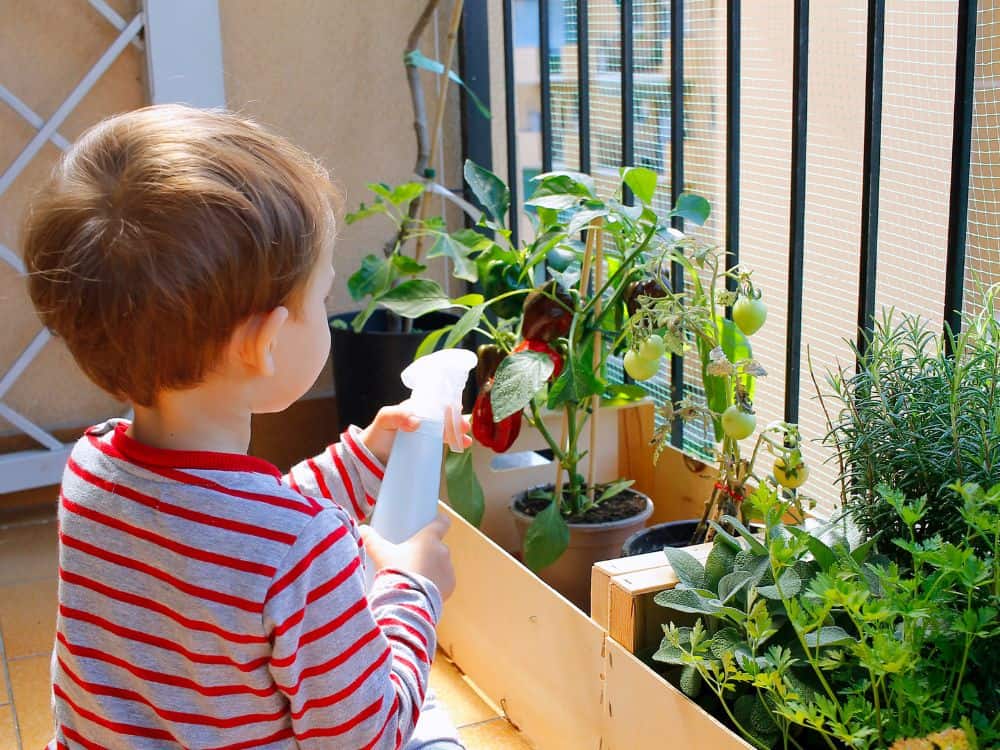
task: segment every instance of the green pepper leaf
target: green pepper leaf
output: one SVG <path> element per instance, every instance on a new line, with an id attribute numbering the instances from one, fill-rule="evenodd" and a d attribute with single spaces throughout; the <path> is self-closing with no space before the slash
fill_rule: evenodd
<path id="1" fill-rule="evenodd" d="M 472 450 L 467 450 L 458 453 L 449 450 L 445 460 L 445 476 L 448 493 L 449 503 L 465 520 L 478 527 L 481 523 L 485 508 L 484 495 L 482 487 L 474 471 L 472 461 Z"/>
<path id="2" fill-rule="evenodd" d="M 363 219 L 373 215 L 387 213 L 386 204 L 380 201 L 377 201 L 367 207 L 363 202 L 360 206 L 357 211 L 349 213 L 345 216 L 345 222 L 349 225 L 353 224 Z"/>
<path id="3" fill-rule="evenodd" d="M 475 263 L 469 257 L 472 251 L 465 245 L 456 241 L 451 235 L 441 234 L 427 253 L 427 258 L 442 257 L 447 257 L 453 262 L 453 269 L 452 274 L 456 277 L 467 281 L 474 282 L 478 280 L 478 271 Z"/>
<path id="4" fill-rule="evenodd" d="M 548 354 L 530 351 L 522 351 L 510 355 L 503 360 L 497 370 L 491 394 L 491 403 L 495 421 L 499 421 L 520 411 L 530 404 L 531 400 L 541 389 L 553 372 L 554 364 Z"/>
<path id="5" fill-rule="evenodd" d="M 458 345 L 472 330 L 478 326 L 486 306 L 481 304 L 467 310 L 455 325 L 444 344 L 444 348 L 452 348 Z"/>
<path id="6" fill-rule="evenodd" d="M 415 352 L 414 359 L 415 360 L 430 353 L 435 350 L 437 344 L 442 337 L 454 328 L 454 326 L 445 326 L 445 327 L 432 331 L 425 336 Z"/>
<path id="7" fill-rule="evenodd" d="M 393 279 L 393 269 L 387 259 L 369 253 L 362 261 L 361 267 L 348 279 L 347 286 L 352 299 L 359 301 L 365 297 L 386 290 Z"/>
<path id="8" fill-rule="evenodd" d="M 577 352 L 575 358 L 565 366 L 560 374 L 551 385 L 547 405 L 549 409 L 557 409 L 567 402 L 581 402 L 592 396 L 602 394 L 605 389 L 605 383 L 596 375 L 592 366 L 588 364 L 592 359 L 593 342 L 590 346 L 581 352 Z"/>
<path id="9" fill-rule="evenodd" d="M 412 275 L 419 274 L 425 271 L 427 267 L 409 256 L 396 254 L 391 257 L 391 261 L 396 270 L 401 274 L 406 275 Z"/>
<path id="10" fill-rule="evenodd" d="M 570 194 L 556 193 L 557 194 L 535 195 L 530 199 L 525 201 L 525 205 L 540 208 L 549 209 L 560 211 L 576 206 L 580 199 L 578 196 Z"/>
<path id="11" fill-rule="evenodd" d="M 464 176 L 466 181 L 476 197 L 489 215 L 501 226 L 505 226 L 506 216 L 510 203 L 510 192 L 508 188 L 498 176 L 467 159 L 464 166 Z"/>
<path id="12" fill-rule="evenodd" d="M 679 216 L 687 221 L 702 227 L 710 215 L 710 205 L 706 199 L 694 193 L 684 192 L 678 198 L 674 208 L 670 213 L 671 216 Z"/>
<path id="13" fill-rule="evenodd" d="M 423 279 L 414 279 L 404 282 L 390 290 L 380 297 L 378 302 L 395 313 L 406 318 L 417 318 L 427 313 L 452 307 L 452 303 L 439 285 L 435 282 Z"/>
<path id="14" fill-rule="evenodd" d="M 551 564 L 561 556 L 569 544 L 569 527 L 559 511 L 558 503 L 552 502 L 538 514 L 526 532 L 523 550 L 524 565 L 536 572 Z"/>
<path id="15" fill-rule="evenodd" d="M 633 193 L 642 203 L 647 205 L 651 204 L 656 190 L 658 177 L 655 171 L 642 167 L 625 167 L 621 169 L 621 180 L 631 189 Z"/>
<path id="16" fill-rule="evenodd" d="M 440 75 L 446 72 L 445 66 L 442 62 L 426 57 L 420 50 L 414 49 L 404 54 L 404 62 L 406 66 L 420 68 Z M 449 79 L 462 87 L 482 116 L 487 119 L 491 119 L 491 113 L 471 88 L 453 71 L 449 69 L 447 73 Z"/>
<path id="17" fill-rule="evenodd" d="M 582 197 L 597 198 L 596 183 L 593 177 L 585 173 L 569 170 L 557 170 L 537 175 L 530 181 L 538 184 L 533 194 L 571 193 Z"/>

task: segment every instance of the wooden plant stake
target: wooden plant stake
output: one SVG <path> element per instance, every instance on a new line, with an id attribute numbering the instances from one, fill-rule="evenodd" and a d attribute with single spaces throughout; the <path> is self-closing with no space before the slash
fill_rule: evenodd
<path id="1" fill-rule="evenodd" d="M 594 247 L 595 234 L 593 230 L 594 223 L 592 223 L 588 231 L 586 240 L 585 251 L 581 266 L 580 287 L 580 295 L 585 299 L 589 286 L 589 277 L 591 269 Z M 560 502 L 563 480 L 563 470 L 560 464 L 557 460 L 556 465 L 556 477 L 554 495 L 554 501 Z M 565 448 L 568 437 L 568 421 L 567 412 L 563 410 L 562 424 L 559 448 Z M 572 363 L 568 361 L 567 366 L 571 367 Z"/>
<path id="2" fill-rule="evenodd" d="M 442 126 L 449 83 L 448 71 L 450 71 L 457 40 L 458 29 L 461 22 L 464 0 L 455 0 L 450 19 L 447 40 L 447 51 L 443 63 L 445 70 L 443 74 L 443 81 L 438 99 L 428 161 L 428 165 L 433 167 Z M 414 258 L 418 264 L 421 260 L 423 245 L 423 235 L 419 235 L 416 240 Z M 428 201 L 426 195 L 420 200 L 419 221 L 423 222 L 426 218 Z"/>
<path id="3" fill-rule="evenodd" d="M 599 321 L 602 309 L 602 300 L 599 295 L 603 282 L 604 265 L 603 260 L 603 218 L 597 218 L 590 224 L 589 235 L 596 235 L 596 249 L 593 267 L 594 283 L 594 292 L 597 297 L 594 302 L 595 320 Z M 598 412 L 600 401 L 600 394 L 596 394 L 591 397 L 590 429 L 588 453 L 588 478 L 587 482 L 588 502 L 593 503 L 595 495 L 594 479 L 595 471 L 595 448 L 597 440 Z M 602 332 L 599 327 L 594 333 L 594 346 L 592 358 L 592 369 L 596 372 L 600 362 L 602 343 Z"/>

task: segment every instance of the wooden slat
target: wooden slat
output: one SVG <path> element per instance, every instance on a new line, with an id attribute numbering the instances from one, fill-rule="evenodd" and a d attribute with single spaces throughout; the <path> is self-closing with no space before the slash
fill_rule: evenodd
<path id="1" fill-rule="evenodd" d="M 748 750 L 753 747 L 731 732 L 612 639 L 608 639 L 606 648 L 605 683 L 606 700 L 604 706 L 605 719 L 601 750 L 644 750 L 648 748 L 660 748 L 728 750 Z M 554 745 L 553 748 L 567 748 L 571 745 Z"/>
<path id="2" fill-rule="evenodd" d="M 456 591 L 446 604 L 444 616 L 438 630 L 439 647 L 463 670 L 478 687 L 537 748 L 596 750 L 600 747 L 604 630 L 446 506 L 441 506 L 453 521 L 445 541 L 450 548 L 458 580 Z"/>
<path id="3" fill-rule="evenodd" d="M 458 666 L 486 699 L 507 717 L 538 750 L 636 750 L 661 747 L 668 737 L 670 745 L 684 748 L 743 749 L 749 747 L 617 643 L 594 622 L 446 506 L 440 506 L 453 520 L 445 541 L 450 548 L 458 579 L 456 591 L 446 604 L 444 616 L 438 628 L 438 645 Z M 643 562 L 633 558 L 605 566 L 625 570 L 620 576 L 638 575 L 659 569 L 629 570 Z"/>

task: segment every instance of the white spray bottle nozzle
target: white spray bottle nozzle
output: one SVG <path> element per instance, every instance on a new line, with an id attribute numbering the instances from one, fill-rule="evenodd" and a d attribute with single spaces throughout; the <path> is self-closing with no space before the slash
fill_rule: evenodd
<path id="1" fill-rule="evenodd" d="M 402 383 L 413 392 L 409 404 L 415 415 L 422 418 L 444 421 L 449 416 L 454 427 L 449 436 L 449 446 L 456 452 L 462 451 L 464 447 L 461 443 L 461 397 L 470 371 L 476 366 L 477 356 L 467 349 L 443 349 L 415 360 L 401 374 Z"/>

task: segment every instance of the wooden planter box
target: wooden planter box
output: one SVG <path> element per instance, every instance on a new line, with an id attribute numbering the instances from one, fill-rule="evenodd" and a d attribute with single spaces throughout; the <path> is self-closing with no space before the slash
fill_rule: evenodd
<path id="1" fill-rule="evenodd" d="M 453 521 L 446 539 L 459 578 L 455 594 L 448 600 L 438 632 L 439 645 L 487 698 L 539 750 L 646 750 L 665 746 L 744 750 L 751 747 L 631 654 L 630 649 L 608 634 L 606 614 L 600 623 L 590 618 L 534 575 L 503 547 L 513 540 L 505 523 L 509 498 L 525 486 L 551 480 L 554 469 L 547 465 L 527 468 L 509 485 L 497 477 L 480 473 L 487 496 L 484 529 L 499 536 L 499 544 L 442 505 Z M 619 426 L 644 415 L 652 422 L 651 406 L 608 411 L 602 416 L 598 479 L 602 481 L 629 474 L 620 470 L 636 457 L 619 456 Z M 511 452 L 533 449 L 535 436 L 528 430 Z M 491 457 L 474 454 L 477 469 Z M 641 447 L 648 457 L 648 444 Z"/>

